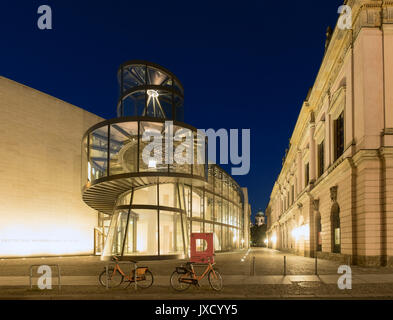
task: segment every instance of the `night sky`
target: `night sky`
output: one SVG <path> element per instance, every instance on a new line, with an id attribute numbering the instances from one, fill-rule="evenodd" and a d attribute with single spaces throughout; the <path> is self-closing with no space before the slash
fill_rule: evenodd
<path id="1" fill-rule="evenodd" d="M 189 0 L 177 1 L 148 1 L 118 0 L 106 1 L 2 0 L 0 4 L 1 50 L 0 75 L 37 89 L 108 119 L 115 117 L 118 88 L 116 73 L 119 65 L 127 60 L 138 59 L 155 62 L 171 70 L 183 83 L 185 90 L 185 122 L 201 129 L 214 128 L 251 129 L 251 170 L 248 175 L 235 177 L 240 185 L 248 187 L 253 215 L 259 209 L 266 210 L 271 190 L 281 168 L 281 163 L 303 101 L 314 82 L 324 53 L 325 33 L 328 25 L 335 26 L 338 17 L 337 10 L 344 0 L 314 1 L 309 0 L 295 1 L 193 1 Z M 53 10 L 53 30 L 39 30 L 37 26 L 38 6 L 48 4 Z"/>

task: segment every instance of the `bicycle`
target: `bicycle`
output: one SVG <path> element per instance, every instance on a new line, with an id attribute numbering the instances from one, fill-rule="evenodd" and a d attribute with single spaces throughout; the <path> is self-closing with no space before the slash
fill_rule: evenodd
<path id="1" fill-rule="evenodd" d="M 184 291 L 188 289 L 192 285 L 200 287 L 199 283 L 207 274 L 211 288 L 216 291 L 221 291 L 223 287 L 222 277 L 218 270 L 214 268 L 215 262 L 214 264 L 208 263 L 205 270 L 200 277 L 197 275 L 194 268 L 195 263 L 187 262 L 185 266 L 176 267 L 176 270 L 172 274 L 170 279 L 170 283 L 172 288 L 177 291 Z"/>
<path id="2" fill-rule="evenodd" d="M 111 261 L 115 261 L 115 267 L 109 267 L 107 274 L 106 268 L 99 276 L 99 281 L 102 286 L 107 287 L 107 279 L 108 281 L 108 288 L 114 288 L 119 286 L 123 283 L 127 283 L 125 288 L 129 287 L 131 283 L 135 283 L 135 270 L 136 272 L 136 285 L 141 288 L 146 289 L 152 286 L 154 279 L 152 272 L 146 267 L 137 267 L 137 261 L 129 260 L 135 264 L 135 268 L 131 271 L 130 275 L 126 275 L 122 270 L 120 266 L 118 257 L 114 256 Z"/>

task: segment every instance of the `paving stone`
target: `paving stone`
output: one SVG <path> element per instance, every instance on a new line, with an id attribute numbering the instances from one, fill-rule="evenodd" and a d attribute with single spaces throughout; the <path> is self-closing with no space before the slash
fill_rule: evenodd
<path id="1" fill-rule="evenodd" d="M 105 262 L 100 261 L 98 257 L 72 257 L 37 259 L 36 258 L 0 260 L 0 299 L 16 297 L 36 299 L 143 299 L 294 299 L 346 299 L 365 298 L 388 299 L 393 297 L 393 268 L 359 268 L 352 265 L 353 283 L 352 290 L 340 290 L 337 285 L 337 280 L 341 275 L 337 274 L 338 263 L 330 261 L 319 260 L 319 276 L 314 275 L 314 260 L 309 258 L 287 255 L 288 269 L 288 276 L 283 276 L 283 254 L 275 250 L 261 249 L 255 249 L 250 252 L 245 262 L 240 262 L 246 251 L 228 254 L 216 254 L 216 266 L 223 275 L 224 285 L 223 292 L 213 292 L 205 278 L 201 283 L 201 288 L 192 287 L 184 293 L 178 293 L 169 287 L 169 278 L 175 267 L 185 262 L 184 260 L 159 261 L 148 261 L 139 263 L 148 266 L 153 272 L 155 279 L 153 287 L 146 290 L 136 290 L 131 286 L 127 289 L 122 288 L 108 290 L 98 284 L 98 274 L 104 270 Z M 53 281 L 54 290 L 47 292 L 29 289 L 29 265 L 42 263 L 47 264 L 58 263 L 61 267 L 62 290 L 56 290 L 57 281 L 55 271 Z M 250 276 L 252 256 L 256 257 L 255 276 Z M 38 280 L 35 276 L 33 284 Z"/>

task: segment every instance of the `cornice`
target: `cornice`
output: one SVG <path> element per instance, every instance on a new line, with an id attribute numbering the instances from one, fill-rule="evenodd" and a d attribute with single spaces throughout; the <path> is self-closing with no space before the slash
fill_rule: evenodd
<path id="1" fill-rule="evenodd" d="M 323 137 L 325 133 L 325 125 L 324 127 L 325 122 L 326 121 L 322 120 L 317 123 L 316 128 L 314 134 L 314 140 L 315 140 L 319 143 L 321 139 L 319 138 L 322 137 Z"/>
<path id="2" fill-rule="evenodd" d="M 311 112 L 315 112 L 315 116 L 318 116 L 327 96 L 331 99 L 330 94 L 331 89 L 339 74 L 342 69 L 346 56 L 356 40 L 358 35 L 363 28 L 381 28 L 382 24 L 393 24 L 393 1 L 371 0 L 349 0 L 345 3 L 352 8 L 352 12 L 353 30 L 340 30 L 336 24 L 331 40 L 324 56 L 314 84 L 307 101 L 304 101 L 301 109 L 290 140 L 291 145 L 279 175 L 276 181 L 285 181 L 287 173 L 292 167 L 293 161 L 296 161 L 296 156 L 298 148 L 308 131 L 308 124 Z M 342 160 L 337 162 L 330 168 L 330 172 L 342 162 Z M 343 88 L 339 88 L 336 92 L 340 93 Z M 342 95 L 338 94 L 338 98 Z"/>
<path id="3" fill-rule="evenodd" d="M 356 167 L 364 161 L 371 160 L 379 160 L 379 156 L 380 154 L 378 149 L 362 149 L 356 152 L 356 153 L 352 158 L 354 163 Z"/>
<path id="4" fill-rule="evenodd" d="M 381 147 L 380 149 L 380 153 L 383 157 L 387 157 L 392 158 L 393 156 L 393 147 Z"/>

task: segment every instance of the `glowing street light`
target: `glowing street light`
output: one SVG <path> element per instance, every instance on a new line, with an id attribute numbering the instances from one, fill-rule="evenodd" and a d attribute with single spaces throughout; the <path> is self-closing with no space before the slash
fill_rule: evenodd
<path id="1" fill-rule="evenodd" d="M 308 240 L 309 238 L 309 234 L 310 230 L 309 229 L 309 225 L 307 224 L 308 225 L 303 225 L 299 227 L 293 229 L 291 233 L 293 238 L 297 241 L 301 238 L 304 237 L 305 240 Z"/>

